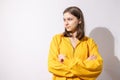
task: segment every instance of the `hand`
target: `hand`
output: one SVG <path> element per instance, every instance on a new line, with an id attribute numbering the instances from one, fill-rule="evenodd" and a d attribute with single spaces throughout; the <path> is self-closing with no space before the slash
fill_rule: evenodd
<path id="1" fill-rule="evenodd" d="M 92 55 L 88 57 L 87 60 L 95 60 L 97 57 L 98 56 Z"/>
<path id="2" fill-rule="evenodd" d="M 59 54 L 58 57 L 59 61 L 62 62 L 64 61 L 65 57 L 65 55 L 61 54 Z"/>

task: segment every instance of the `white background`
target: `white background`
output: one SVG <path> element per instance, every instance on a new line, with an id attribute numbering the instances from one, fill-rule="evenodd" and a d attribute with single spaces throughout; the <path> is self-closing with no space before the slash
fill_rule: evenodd
<path id="1" fill-rule="evenodd" d="M 70 6 L 77 6 L 81 8 L 84 14 L 86 27 L 86 35 L 94 38 L 98 45 L 100 50 L 100 52 L 104 60 L 104 68 L 102 73 L 99 77 L 98 80 L 119 80 L 120 78 L 120 70 L 119 72 L 120 64 L 120 48 L 119 50 L 120 44 L 120 39 L 119 35 L 120 33 L 119 29 L 120 25 L 120 15 L 119 17 L 120 11 L 120 1 L 118 0 L 65 0 L 51 0 L 53 1 L 47 0 L 0 0 L 0 80 L 51 80 L 51 75 L 48 71 L 47 68 L 47 58 L 48 54 L 49 46 L 51 39 L 54 34 L 63 32 L 64 31 L 63 22 L 63 16 L 62 11 L 63 13 L 64 9 Z"/>

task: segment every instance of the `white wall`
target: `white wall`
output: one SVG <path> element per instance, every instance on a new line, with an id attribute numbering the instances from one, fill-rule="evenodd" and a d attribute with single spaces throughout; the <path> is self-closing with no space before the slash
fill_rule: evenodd
<path id="1" fill-rule="evenodd" d="M 47 0 L 0 0 L 0 80 L 51 80 L 51 75 L 48 71 L 47 68 L 47 57 L 48 53 L 49 45 L 51 38 L 54 34 L 62 32 L 64 30 L 63 25 L 63 18 L 62 13 L 65 8 L 69 6 L 74 6 L 72 5 L 78 6 L 83 10 L 85 18 L 86 26 L 86 35 L 93 37 L 97 43 L 99 47 L 102 57 L 103 55 L 104 61 L 104 69 L 102 73 L 99 77 L 98 80 L 119 80 L 120 78 L 120 73 L 119 69 L 120 65 L 120 49 L 119 51 L 120 44 L 119 39 L 120 41 L 119 33 L 120 35 L 119 29 L 118 29 L 120 25 L 119 20 L 120 22 L 120 8 L 119 10 L 120 1 L 118 0 L 68 0 L 70 1 L 64 0 L 51 0 L 53 1 Z"/>

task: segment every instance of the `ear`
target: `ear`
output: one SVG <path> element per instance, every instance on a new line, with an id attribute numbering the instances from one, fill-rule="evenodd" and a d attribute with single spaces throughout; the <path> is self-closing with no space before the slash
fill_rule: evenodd
<path id="1" fill-rule="evenodd" d="M 83 21 L 79 20 L 79 24 L 83 23 L 81 22 Z"/>

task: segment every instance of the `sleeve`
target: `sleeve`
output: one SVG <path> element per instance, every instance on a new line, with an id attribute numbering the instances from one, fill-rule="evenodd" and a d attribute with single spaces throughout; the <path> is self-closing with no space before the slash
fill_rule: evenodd
<path id="1" fill-rule="evenodd" d="M 55 75 L 65 77 L 72 77 L 73 75 L 70 70 L 67 66 L 68 65 L 65 65 L 58 61 L 59 48 L 60 38 L 58 35 L 56 37 L 55 35 L 52 39 L 50 46 L 48 58 L 48 68 L 49 72 L 50 72 Z"/>
<path id="2" fill-rule="evenodd" d="M 77 59 L 76 57 L 76 61 L 75 59 L 71 67 L 71 72 L 78 76 L 79 77 L 83 79 L 87 79 L 91 80 L 97 78 L 100 73 L 101 73 L 103 64 L 103 60 L 100 54 L 99 54 L 97 46 L 93 40 L 94 39 L 89 39 L 88 43 L 87 43 L 89 47 L 89 55 L 93 55 L 97 56 L 97 59 L 93 60 L 88 60 L 82 61 L 81 59 Z"/>

